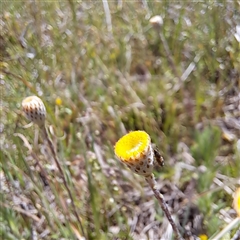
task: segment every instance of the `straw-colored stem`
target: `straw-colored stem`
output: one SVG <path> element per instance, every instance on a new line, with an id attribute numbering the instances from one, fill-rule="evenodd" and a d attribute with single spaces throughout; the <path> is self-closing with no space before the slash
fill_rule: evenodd
<path id="1" fill-rule="evenodd" d="M 177 226 L 173 220 L 173 219 L 165 201 L 163 196 L 159 191 L 157 188 L 157 184 L 155 180 L 155 178 L 153 174 L 152 174 L 144 179 L 146 179 L 146 180 L 149 184 L 155 196 L 155 197 L 158 201 L 161 207 L 169 221 L 176 236 L 178 240 L 183 240 L 183 238 L 181 236 L 180 232 L 177 227 Z"/>
<path id="2" fill-rule="evenodd" d="M 108 32 L 112 33 L 112 28 L 111 15 L 108 2 L 107 0 L 102 0 L 104 10 L 105 14 L 106 21 L 107 27 Z"/>
<path id="3" fill-rule="evenodd" d="M 170 66 L 171 67 L 174 74 L 178 79 L 180 82 L 181 80 L 178 73 L 173 60 L 172 54 L 169 47 L 164 35 L 163 35 L 161 31 L 159 31 L 159 35 L 161 40 L 163 44 L 164 49 L 166 53 L 167 59 Z"/>
<path id="4" fill-rule="evenodd" d="M 84 232 L 83 226 L 79 217 L 77 213 L 76 206 L 74 202 L 73 197 L 68 185 L 63 171 L 59 161 L 55 150 L 52 142 L 49 136 L 48 135 L 47 131 L 45 126 L 42 126 L 41 129 L 43 133 L 44 138 L 46 139 L 49 146 L 55 162 L 63 180 L 64 185 L 67 191 L 70 198 L 73 210 L 79 224 L 83 235 L 86 240 L 86 236 Z"/>
<path id="5" fill-rule="evenodd" d="M 226 227 L 215 236 L 211 239 L 218 240 L 222 239 L 223 236 L 232 229 L 233 229 L 233 228 L 235 225 L 240 223 L 240 218 L 235 218 L 234 220 L 229 223 Z"/>

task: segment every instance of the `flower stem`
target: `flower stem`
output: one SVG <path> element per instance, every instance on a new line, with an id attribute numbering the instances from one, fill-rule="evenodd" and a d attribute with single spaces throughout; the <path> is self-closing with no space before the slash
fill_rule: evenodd
<path id="1" fill-rule="evenodd" d="M 155 179 L 154 174 L 151 174 L 151 175 L 145 178 L 148 183 L 150 186 L 155 196 L 155 197 L 158 201 L 161 207 L 169 221 L 176 236 L 178 240 L 183 240 L 183 238 L 181 236 L 179 229 L 178 230 L 177 226 L 173 220 L 173 219 L 165 201 L 163 196 L 159 191 L 157 188 L 157 184 Z"/>
<path id="2" fill-rule="evenodd" d="M 79 217 L 77 212 L 75 203 L 74 202 L 73 197 L 68 185 L 63 171 L 59 161 L 55 150 L 52 142 L 49 136 L 48 135 L 47 131 L 45 126 L 41 127 L 41 128 L 43 135 L 44 139 L 46 139 L 52 154 L 55 162 L 63 180 L 64 185 L 68 193 L 69 197 L 70 198 L 73 210 L 79 224 L 83 235 L 85 239 L 87 239 L 86 238 L 83 227 L 82 223 Z"/>

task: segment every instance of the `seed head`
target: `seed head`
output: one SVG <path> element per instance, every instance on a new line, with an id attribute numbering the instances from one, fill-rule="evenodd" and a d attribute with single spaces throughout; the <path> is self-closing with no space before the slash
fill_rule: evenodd
<path id="1" fill-rule="evenodd" d="M 132 171 L 140 175 L 147 176 L 151 175 L 154 165 L 154 160 L 153 149 L 152 149 L 150 136 L 144 131 L 133 131 L 120 138 L 119 141 L 116 143 L 115 148 L 115 153 L 119 160 L 129 167 Z"/>
<path id="2" fill-rule="evenodd" d="M 152 24 L 152 26 L 156 28 L 160 28 L 163 24 L 163 20 L 161 16 L 159 15 L 157 15 L 153 17 L 148 21 Z"/>
<path id="3" fill-rule="evenodd" d="M 27 118 L 31 121 L 35 123 L 40 126 L 40 127 L 44 125 L 45 121 L 46 114 L 46 110 L 44 104 L 41 99 L 36 96 L 29 96 L 22 101 L 22 108 Z"/>

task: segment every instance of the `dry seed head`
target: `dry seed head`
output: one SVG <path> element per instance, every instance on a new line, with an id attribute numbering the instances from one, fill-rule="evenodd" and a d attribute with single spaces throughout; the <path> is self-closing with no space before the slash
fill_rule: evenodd
<path id="1" fill-rule="evenodd" d="M 153 17 L 148 21 L 152 24 L 152 26 L 156 28 L 160 28 L 163 24 L 163 20 L 161 16 L 159 15 L 157 15 Z"/>
<path id="2" fill-rule="evenodd" d="M 124 136 L 116 143 L 115 148 L 115 153 L 119 160 L 129 167 L 133 172 L 139 174 L 139 175 L 148 176 L 152 173 L 154 165 L 154 159 L 153 150 L 151 145 L 151 141 L 150 137 L 146 132 L 142 131 L 132 131 Z"/>
<path id="3" fill-rule="evenodd" d="M 22 101 L 22 108 L 27 118 L 31 121 L 35 123 L 40 126 L 43 126 L 45 122 L 46 112 L 45 106 L 44 105 L 41 99 L 36 96 L 29 96 Z"/>

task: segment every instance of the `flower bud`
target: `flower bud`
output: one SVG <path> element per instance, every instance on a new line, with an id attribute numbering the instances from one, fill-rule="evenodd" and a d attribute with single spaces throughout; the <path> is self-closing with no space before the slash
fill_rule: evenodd
<path id="1" fill-rule="evenodd" d="M 156 28 L 160 28 L 163 24 L 163 20 L 161 16 L 159 15 L 157 15 L 153 17 L 148 21 L 152 24 L 152 26 Z"/>

